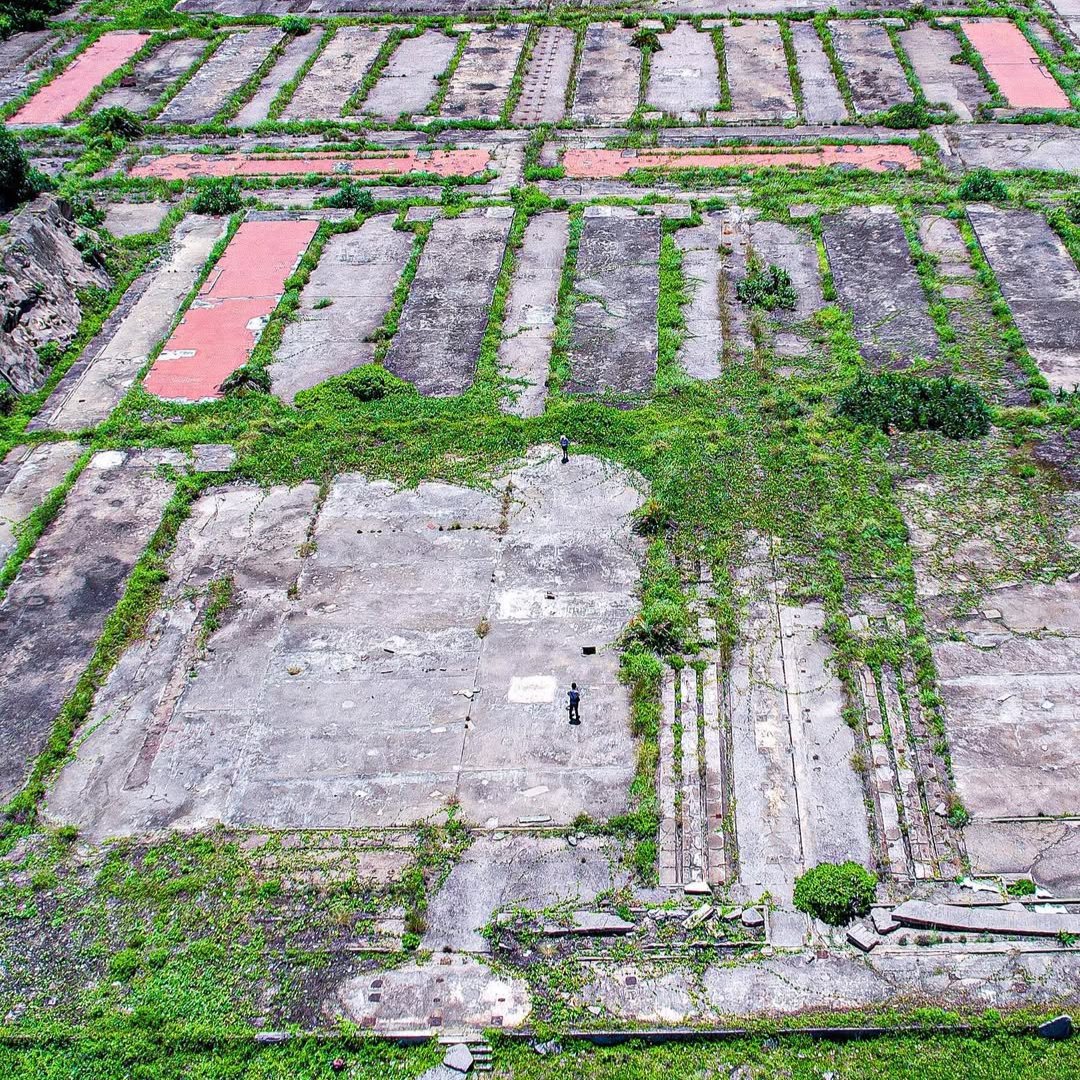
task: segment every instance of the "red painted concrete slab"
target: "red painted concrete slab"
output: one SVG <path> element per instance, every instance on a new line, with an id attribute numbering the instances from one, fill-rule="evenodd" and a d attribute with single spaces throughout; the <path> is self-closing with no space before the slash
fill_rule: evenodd
<path id="1" fill-rule="evenodd" d="M 284 290 L 284 284 L 314 236 L 318 223 L 312 220 L 251 221 L 243 223 L 144 380 L 147 391 L 165 399 L 196 401 L 220 396 L 220 382 L 248 360 L 267 321 Z"/>
<path id="2" fill-rule="evenodd" d="M 1012 108 L 1070 108 L 1070 102 L 1019 29 L 1010 21 L 1003 19 L 990 19 L 983 21 L 962 23 L 962 28 L 974 47 L 981 55 L 988 72 Z"/>
<path id="3" fill-rule="evenodd" d="M 428 156 L 412 151 L 352 155 L 340 153 L 322 153 L 272 156 L 238 153 L 218 155 L 188 154 L 169 154 L 146 160 L 130 169 L 130 176 L 173 180 L 189 178 L 349 174 L 354 175 L 402 175 L 413 172 L 428 172 L 441 176 L 468 176 L 486 169 L 491 159 L 487 150 L 471 150 L 431 151 Z"/>
<path id="4" fill-rule="evenodd" d="M 921 167 L 917 154 L 908 145 L 794 146 L 787 148 L 746 146 L 687 151 L 680 150 L 654 151 L 567 149 L 562 158 L 568 176 L 595 179 L 621 177 L 635 169 L 748 168 L 774 167 L 809 168 L 830 165 L 844 165 L 877 172 L 898 168 L 913 172 Z"/>
<path id="5" fill-rule="evenodd" d="M 55 79 L 35 94 L 10 120 L 10 124 L 33 124 L 38 125 L 59 123 L 81 103 L 100 82 L 130 59 L 148 41 L 148 36 L 140 33 L 109 32 L 105 34 L 81 54 Z"/>

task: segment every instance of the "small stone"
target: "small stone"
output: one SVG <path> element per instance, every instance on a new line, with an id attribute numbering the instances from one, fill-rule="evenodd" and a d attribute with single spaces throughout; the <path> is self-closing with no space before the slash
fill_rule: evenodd
<path id="1" fill-rule="evenodd" d="M 740 908 L 735 908 L 722 915 L 722 918 L 726 921 L 732 922 L 740 920 L 744 910 Z"/>
<path id="2" fill-rule="evenodd" d="M 450 1047 L 443 1059 L 443 1064 L 449 1068 L 463 1074 L 468 1072 L 473 1064 L 473 1055 L 466 1044 L 460 1043 Z"/>
<path id="3" fill-rule="evenodd" d="M 492 834 L 492 841 L 501 841 L 506 839 L 508 835 L 505 831 L 498 831 Z"/>
<path id="4" fill-rule="evenodd" d="M 703 904 L 692 913 L 683 923 L 683 927 L 687 930 L 692 930 L 704 923 L 714 912 L 714 907 L 710 904 Z"/>
<path id="5" fill-rule="evenodd" d="M 1070 1015 L 1063 1014 L 1040 1025 L 1037 1030 L 1038 1034 L 1045 1038 L 1055 1040 L 1065 1039 L 1071 1037 L 1073 1033 L 1073 1022 Z"/>
<path id="6" fill-rule="evenodd" d="M 984 609 L 983 616 L 988 620 L 1001 620 L 1003 616 L 1001 611 L 998 609 L 991 608 L 989 609 Z"/>
<path id="7" fill-rule="evenodd" d="M 571 834 L 566 837 L 567 842 L 570 847 L 575 848 L 578 844 L 578 838 L 573 834 Z"/>
<path id="8" fill-rule="evenodd" d="M 603 1011 L 601 1007 L 595 1005 L 587 1006 L 587 1011 L 594 1016 L 599 1016 Z"/>
<path id="9" fill-rule="evenodd" d="M 765 920 L 764 914 L 758 908 L 751 908 L 743 911 L 740 916 L 741 923 L 746 927 L 751 928 L 759 928 L 764 926 Z"/>
<path id="10" fill-rule="evenodd" d="M 871 912 L 871 920 L 877 933 L 881 935 L 886 935 L 894 931 L 899 928 L 900 924 L 894 919 L 890 910 L 882 908 L 874 908 Z"/>
<path id="11" fill-rule="evenodd" d="M 947 805 L 943 802 L 939 802 L 934 808 L 934 812 L 938 817 L 945 818 L 947 815 Z"/>
<path id="12" fill-rule="evenodd" d="M 561 1044 L 554 1040 L 547 1041 L 533 1044 L 533 1049 L 538 1055 L 542 1057 L 559 1055 L 562 1051 Z"/>
<path id="13" fill-rule="evenodd" d="M 255 1033 L 254 1040 L 258 1045 L 270 1045 L 283 1043 L 289 1041 L 292 1036 L 290 1032 L 284 1031 L 264 1031 Z"/>
<path id="14" fill-rule="evenodd" d="M 848 929 L 846 935 L 847 941 L 866 954 L 874 949 L 879 942 L 878 936 L 863 923 L 856 923 Z"/>
<path id="15" fill-rule="evenodd" d="M 705 882 L 701 880 L 695 880 L 684 884 L 684 893 L 690 895 L 703 895 L 712 896 L 712 891 L 709 885 Z"/>

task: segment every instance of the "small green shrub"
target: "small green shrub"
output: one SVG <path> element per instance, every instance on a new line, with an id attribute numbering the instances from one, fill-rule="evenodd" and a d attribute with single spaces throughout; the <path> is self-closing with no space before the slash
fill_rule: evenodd
<path id="1" fill-rule="evenodd" d="M 654 498 L 648 498 L 634 514 L 632 526 L 635 533 L 645 536 L 656 536 L 661 534 L 667 529 L 671 522 L 671 515 L 660 501 Z"/>
<path id="2" fill-rule="evenodd" d="M 119 106 L 107 107 L 92 115 L 87 122 L 87 127 L 91 135 L 98 136 L 109 134 L 119 136 L 125 139 L 138 138 L 144 133 L 144 126 L 142 120 L 125 108 Z"/>
<path id="3" fill-rule="evenodd" d="M 394 394 L 415 393 L 414 388 L 409 384 L 378 364 L 373 363 L 360 366 L 329 381 L 336 387 L 344 390 L 361 402 L 368 402 L 378 400 Z"/>
<path id="4" fill-rule="evenodd" d="M 1036 890 L 1036 884 L 1030 879 L 1024 878 L 1020 878 L 1008 884 L 1007 891 L 1009 895 L 1018 897 L 1035 895 Z"/>
<path id="5" fill-rule="evenodd" d="M 822 863 L 795 879 L 794 902 L 796 908 L 831 925 L 840 926 L 868 912 L 874 899 L 877 882 L 877 876 L 853 861 L 839 864 Z"/>
<path id="6" fill-rule="evenodd" d="M 902 102 L 891 107 L 882 114 L 880 121 L 882 126 L 893 129 L 926 128 L 935 121 L 924 104 L 913 102 Z"/>
<path id="7" fill-rule="evenodd" d="M 366 213 L 374 210 L 375 202 L 371 192 L 356 182 L 346 181 L 337 191 L 325 200 L 325 206 L 341 209 L 351 209 Z"/>
<path id="8" fill-rule="evenodd" d="M 631 39 L 631 45 L 637 48 L 654 52 L 662 51 L 662 47 L 658 33 L 654 29 L 642 28 L 637 30 Z"/>
<path id="9" fill-rule="evenodd" d="M 233 396 L 262 392 L 267 393 L 271 391 L 271 377 L 265 369 L 243 365 L 224 379 L 219 388 L 221 392 Z"/>
<path id="10" fill-rule="evenodd" d="M 759 264 L 752 267 L 746 276 L 736 284 L 736 296 L 739 301 L 753 307 L 760 307 L 767 310 L 784 309 L 793 309 L 797 303 L 797 294 L 787 271 L 776 265 L 763 266 Z"/>
<path id="11" fill-rule="evenodd" d="M 1008 199 L 1008 191 L 1004 183 L 994 175 L 990 169 L 985 167 L 979 167 L 967 174 L 958 187 L 958 194 L 961 199 L 968 201 L 1002 201 Z"/>
<path id="12" fill-rule="evenodd" d="M 10 209 L 22 201 L 33 197 L 50 186 L 49 180 L 36 170 L 31 168 L 25 153 L 15 136 L 6 128 L 0 126 L 0 210 Z"/>
<path id="13" fill-rule="evenodd" d="M 308 34 L 311 29 L 311 23 L 308 19 L 294 15 L 289 15 L 282 19 L 279 25 L 280 29 L 286 34 L 296 36 L 302 36 Z"/>
<path id="14" fill-rule="evenodd" d="M 242 208 L 244 200 L 243 191 L 239 180 L 235 177 L 214 179 L 201 185 L 193 200 L 192 208 L 195 213 L 214 215 L 224 215 L 233 213 Z"/>
<path id="15" fill-rule="evenodd" d="M 957 439 L 983 437 L 990 430 L 992 414 L 975 386 L 949 378 L 925 378 L 894 372 L 882 372 L 875 374 L 862 374 L 838 395 L 836 413 L 860 423 L 876 426 L 885 431 L 894 428 L 901 431 L 927 430 L 940 432 L 947 437 Z"/>
<path id="16" fill-rule="evenodd" d="M 971 818 L 970 814 L 964 806 L 958 800 L 953 802 L 948 812 L 947 821 L 953 828 L 962 829 L 970 822 Z"/>
<path id="17" fill-rule="evenodd" d="M 109 973 L 114 980 L 126 981 L 131 979 L 138 969 L 140 957 L 138 952 L 132 948 L 125 948 L 113 955 L 109 962 Z"/>
<path id="18" fill-rule="evenodd" d="M 1080 192 L 1072 192 L 1065 200 L 1064 207 L 1066 216 L 1069 221 L 1074 224 L 1080 224 Z"/>

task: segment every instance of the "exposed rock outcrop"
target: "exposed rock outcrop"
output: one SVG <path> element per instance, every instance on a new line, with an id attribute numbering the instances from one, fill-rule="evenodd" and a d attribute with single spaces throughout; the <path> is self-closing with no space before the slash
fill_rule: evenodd
<path id="1" fill-rule="evenodd" d="M 80 231 L 68 202 L 51 195 L 43 195 L 26 206 L 11 220 L 9 233 L 0 238 L 0 375 L 16 392 L 25 393 L 40 389 L 48 374 L 36 350 L 53 341 L 63 350 L 77 333 L 82 313 L 77 291 L 90 286 L 108 287 L 111 281 L 104 270 L 91 264 L 76 247 L 75 240 Z"/>

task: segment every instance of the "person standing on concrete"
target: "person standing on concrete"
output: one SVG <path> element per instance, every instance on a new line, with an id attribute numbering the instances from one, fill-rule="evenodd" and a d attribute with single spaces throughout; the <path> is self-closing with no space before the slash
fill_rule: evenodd
<path id="1" fill-rule="evenodd" d="M 568 449 L 570 444 L 568 438 L 565 434 L 560 437 L 559 442 L 563 452 L 562 463 L 564 464 L 568 463 Z"/>
<path id="2" fill-rule="evenodd" d="M 568 702 L 569 724 L 576 725 L 580 724 L 580 720 L 579 709 L 581 696 L 577 686 L 576 682 L 572 682 L 571 688 L 568 692 Z"/>

